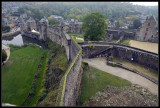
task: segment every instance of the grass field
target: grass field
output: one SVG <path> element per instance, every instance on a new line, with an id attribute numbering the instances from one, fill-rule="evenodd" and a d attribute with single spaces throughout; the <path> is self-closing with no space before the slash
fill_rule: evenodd
<path id="1" fill-rule="evenodd" d="M 2 92 L 1 90 L 2 96 L 2 103 L 8 103 L 17 105 L 21 105 L 24 102 L 28 95 L 31 88 L 34 77 L 37 70 L 38 65 L 40 61 L 40 59 L 43 53 L 46 53 L 46 50 L 40 49 L 40 48 L 36 46 L 32 47 L 34 46 L 19 47 L 15 47 L 11 46 L 11 54 L 9 60 L 10 61 L 14 62 L 8 66 L 2 66 L 2 74 L 1 72 L 2 78 Z"/>
<path id="2" fill-rule="evenodd" d="M 84 38 L 83 34 L 75 33 L 68 33 L 72 38 L 74 40 L 77 42 L 84 42 Z"/>
<path id="3" fill-rule="evenodd" d="M 84 34 L 74 33 L 67 33 L 71 36 L 79 37 L 83 38 Z"/>
<path id="4" fill-rule="evenodd" d="M 127 40 L 123 40 L 123 41 L 119 43 L 121 44 L 130 46 L 130 41 L 132 40 L 128 39 Z"/>
<path id="5" fill-rule="evenodd" d="M 89 70 L 85 71 L 84 70 L 82 81 L 82 86 L 80 99 L 80 103 L 85 104 L 90 98 L 96 94 L 96 92 L 103 90 L 107 85 L 114 86 L 127 86 L 132 84 L 128 81 L 119 77 L 115 76 L 110 74 L 97 69 L 90 66 Z"/>

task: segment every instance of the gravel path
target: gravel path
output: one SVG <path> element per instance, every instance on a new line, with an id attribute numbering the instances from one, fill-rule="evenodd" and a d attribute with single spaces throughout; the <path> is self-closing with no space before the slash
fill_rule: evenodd
<path id="1" fill-rule="evenodd" d="M 124 69 L 118 67 L 114 67 L 106 65 L 106 59 L 104 58 L 94 58 L 90 59 L 83 59 L 84 62 L 86 62 L 90 65 L 94 67 L 103 71 L 107 72 L 116 76 L 118 76 L 129 81 L 134 84 L 137 84 L 145 88 L 146 88 L 152 93 L 156 95 L 158 95 L 158 85 L 155 84 L 149 80 L 139 75 Z"/>

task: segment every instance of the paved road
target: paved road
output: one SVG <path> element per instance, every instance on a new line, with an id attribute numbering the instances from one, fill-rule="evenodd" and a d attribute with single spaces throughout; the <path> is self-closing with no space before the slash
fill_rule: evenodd
<path id="1" fill-rule="evenodd" d="M 94 58 L 90 59 L 83 59 L 84 62 L 86 62 L 90 65 L 94 67 L 103 71 L 107 72 L 116 76 L 118 76 L 129 81 L 134 84 L 137 84 L 143 87 L 148 89 L 151 92 L 156 95 L 158 95 L 158 85 L 157 85 L 149 80 L 139 75 L 124 69 L 118 67 L 114 67 L 106 65 L 106 59 L 104 58 Z"/>

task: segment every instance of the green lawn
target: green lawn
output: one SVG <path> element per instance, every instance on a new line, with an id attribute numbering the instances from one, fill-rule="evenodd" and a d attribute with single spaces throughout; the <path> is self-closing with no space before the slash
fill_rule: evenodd
<path id="1" fill-rule="evenodd" d="M 84 40 L 80 40 L 83 39 L 83 38 L 80 39 L 75 37 L 73 36 L 72 35 L 72 39 L 78 43 L 83 42 L 84 42 Z"/>
<path id="2" fill-rule="evenodd" d="M 2 96 L 2 103 L 8 103 L 17 105 L 21 105 L 24 102 L 28 95 L 36 72 L 37 70 L 38 65 L 40 61 L 40 59 L 43 53 L 45 53 L 48 51 L 39 48 L 39 47 L 28 46 L 26 47 L 16 48 L 16 49 L 13 47 L 11 47 L 11 54 L 9 60 L 13 62 L 11 65 L 7 66 L 2 66 L 2 74 L 1 72 L 2 78 L 2 92 L 1 90 Z"/>
<path id="3" fill-rule="evenodd" d="M 130 46 L 130 43 L 129 43 L 131 39 L 126 39 L 128 40 L 124 40 L 121 42 L 119 43 L 121 44 Z"/>
<path id="4" fill-rule="evenodd" d="M 72 39 L 78 43 L 80 42 L 84 42 L 84 37 L 83 34 L 75 33 L 68 33 L 72 38 Z M 82 38 L 83 40 L 81 40 Z"/>
<path id="5" fill-rule="evenodd" d="M 71 36 L 82 37 L 83 39 L 84 35 L 85 34 L 74 33 L 67 33 Z"/>
<path id="6" fill-rule="evenodd" d="M 113 38 L 111 42 L 115 43 L 119 40 L 114 39 Z"/>
<path id="7" fill-rule="evenodd" d="M 103 90 L 107 85 L 114 86 L 128 86 L 132 84 L 128 81 L 119 77 L 115 76 L 110 74 L 97 69 L 90 66 L 90 69 L 86 71 L 84 71 L 82 81 L 82 87 L 81 91 L 80 102 L 83 104 L 87 102 L 90 98 L 96 94 L 96 92 Z"/>

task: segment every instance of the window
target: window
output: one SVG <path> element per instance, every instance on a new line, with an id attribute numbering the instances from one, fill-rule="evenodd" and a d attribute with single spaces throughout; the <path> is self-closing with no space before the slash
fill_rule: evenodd
<path id="1" fill-rule="evenodd" d="M 142 40 L 145 40 L 145 36 L 144 39 Z"/>
<path id="2" fill-rule="evenodd" d="M 148 23 L 148 26 L 150 26 L 150 23 Z"/>
<path id="3" fill-rule="evenodd" d="M 145 33 L 145 37 L 147 34 L 148 33 Z"/>
<path id="4" fill-rule="evenodd" d="M 148 28 L 146 28 L 146 31 L 148 31 Z"/>

